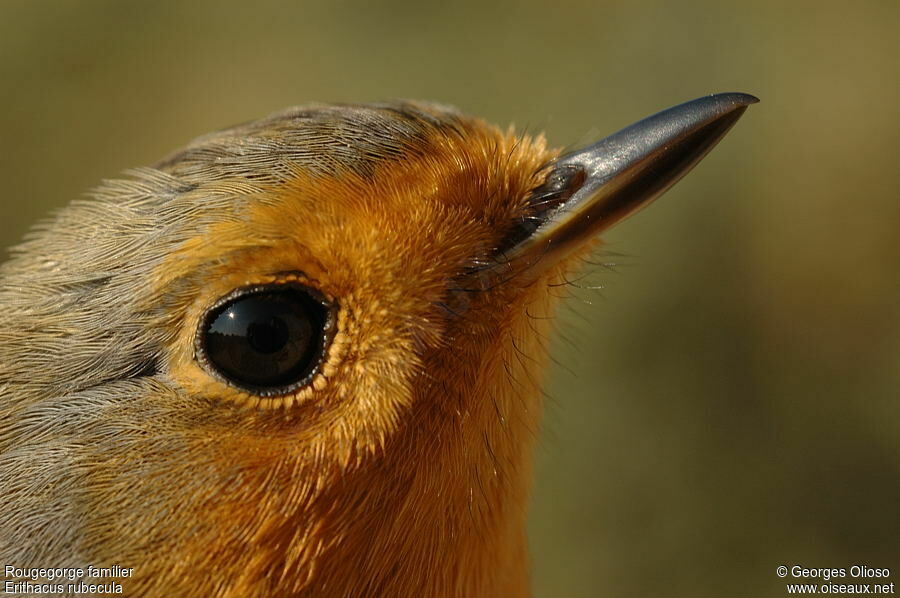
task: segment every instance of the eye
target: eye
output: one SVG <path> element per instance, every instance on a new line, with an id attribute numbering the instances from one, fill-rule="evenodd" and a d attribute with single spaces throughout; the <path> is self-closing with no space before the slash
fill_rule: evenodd
<path id="1" fill-rule="evenodd" d="M 219 378 L 234 386 L 261 396 L 274 396 L 289 393 L 309 383 L 322 363 L 333 328 L 332 310 L 323 298 L 312 290 L 292 282 L 239 289 L 223 298 L 209 310 L 201 322 L 196 339 L 197 356 L 201 364 Z"/>

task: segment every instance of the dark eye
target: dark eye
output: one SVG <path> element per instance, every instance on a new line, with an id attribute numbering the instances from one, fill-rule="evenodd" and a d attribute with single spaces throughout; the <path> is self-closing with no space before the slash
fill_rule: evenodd
<path id="1" fill-rule="evenodd" d="M 321 364 L 331 335 L 332 319 L 331 309 L 317 293 L 300 285 L 286 283 L 239 289 L 222 299 L 206 314 L 198 332 L 196 347 L 199 360 L 216 375 L 232 385 L 262 396 L 272 396 L 289 393 L 310 382 Z"/>

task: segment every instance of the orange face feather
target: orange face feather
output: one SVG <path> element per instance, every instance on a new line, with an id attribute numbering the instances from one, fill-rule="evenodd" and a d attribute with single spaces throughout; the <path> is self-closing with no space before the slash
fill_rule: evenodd
<path id="1" fill-rule="evenodd" d="M 456 124 L 464 135 L 428 131 L 420 155 L 404 155 L 376 167 L 367 178 L 348 171 L 318 178 L 297 167 L 281 183 L 261 185 L 248 193 L 254 199 L 236 219 L 210 224 L 156 269 L 153 297 L 163 297 L 171 285 L 187 279 L 194 293 L 166 309 L 172 340 L 168 347 L 170 377 L 198 401 L 198 417 L 204 421 L 212 410 L 227 411 L 212 424 L 191 424 L 215 445 L 193 447 L 222 478 L 244 475 L 239 487 L 213 486 L 217 499 L 185 517 L 202 522 L 203 532 L 186 538 L 178 560 L 191 559 L 191 570 L 232 570 L 237 576 L 226 584 L 238 596 L 308 589 L 322 595 L 510 595 L 512 585 L 525 592 L 524 503 L 527 493 L 529 439 L 537 427 L 536 366 L 515 356 L 514 339 L 537 358 L 526 311 L 545 312 L 546 296 L 513 286 L 459 301 L 452 293 L 470 266 L 491 250 L 526 207 L 524 202 L 551 157 L 540 141 L 519 140 L 473 120 Z M 192 340 L 203 314 L 213 302 L 235 288 L 283 281 L 288 275 L 326 295 L 336 308 L 337 332 L 312 383 L 283 397 L 260 398 L 211 377 L 195 359 Z M 153 568 L 165 568 L 172 546 L 152 557 Z"/>

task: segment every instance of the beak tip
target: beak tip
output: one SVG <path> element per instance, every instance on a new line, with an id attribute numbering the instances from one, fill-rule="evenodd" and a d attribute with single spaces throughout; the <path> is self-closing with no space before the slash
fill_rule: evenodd
<path id="1" fill-rule="evenodd" d="M 750 94 L 739 92 L 727 92 L 723 93 L 711 94 L 709 97 L 724 105 L 730 105 L 734 108 L 745 107 L 760 102 L 759 98 Z"/>

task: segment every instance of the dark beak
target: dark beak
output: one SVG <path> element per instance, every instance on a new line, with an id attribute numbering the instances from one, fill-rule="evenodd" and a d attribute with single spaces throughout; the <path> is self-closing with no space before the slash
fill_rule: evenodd
<path id="1" fill-rule="evenodd" d="M 506 277 L 514 274 L 535 277 L 566 258 L 592 238 L 648 204 L 667 190 L 686 174 L 706 155 L 737 121 L 749 105 L 759 101 L 753 96 L 741 93 L 722 93 L 700 98 L 665 110 L 638 122 L 584 149 L 560 157 L 552 164 L 545 184 L 534 192 L 529 201 L 530 210 L 500 249 L 498 263 L 488 270 L 504 269 Z"/>

